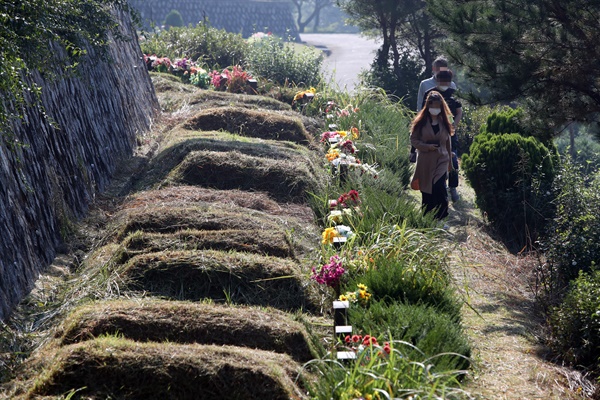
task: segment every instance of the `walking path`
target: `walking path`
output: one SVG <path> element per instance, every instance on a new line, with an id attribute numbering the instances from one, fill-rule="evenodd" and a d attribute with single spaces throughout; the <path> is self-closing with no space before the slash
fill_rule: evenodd
<path id="1" fill-rule="evenodd" d="M 481 399 L 503 400 L 508 399 L 528 400 L 533 399 L 586 399 L 593 391 L 593 385 L 583 377 L 581 373 L 552 363 L 550 351 L 542 343 L 544 324 L 542 313 L 535 307 L 534 290 L 531 284 L 537 260 L 535 256 L 521 256 L 511 254 L 500 244 L 485 233 L 484 224 L 474 204 L 474 191 L 463 181 L 460 186 L 461 200 L 452 206 L 449 224 L 456 243 L 451 262 L 454 276 L 468 302 L 464 309 L 463 317 L 467 333 L 473 344 L 474 371 L 472 377 L 467 380 L 465 389 Z"/>
<path id="2" fill-rule="evenodd" d="M 328 55 L 324 61 L 323 67 L 326 78 L 330 78 L 337 83 L 340 89 L 354 90 L 358 82 L 358 74 L 364 69 L 368 69 L 375 58 L 376 52 L 379 46 L 379 42 L 369 39 L 357 34 L 301 34 L 301 38 L 306 44 L 327 50 Z"/>

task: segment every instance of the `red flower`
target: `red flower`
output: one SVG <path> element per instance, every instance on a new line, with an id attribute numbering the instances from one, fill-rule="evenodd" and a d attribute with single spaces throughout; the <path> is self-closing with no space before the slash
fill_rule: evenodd
<path id="1" fill-rule="evenodd" d="M 352 338 L 352 342 L 357 343 L 360 341 L 361 341 L 362 337 L 359 335 L 353 335 Z"/>
<path id="2" fill-rule="evenodd" d="M 391 350 L 391 348 L 389 342 L 385 342 L 383 348 L 383 350 L 386 352 L 384 353 L 390 354 Z"/>
<path id="3" fill-rule="evenodd" d="M 369 335 L 365 335 L 365 336 L 363 339 L 363 345 L 366 346 L 374 345 L 378 345 L 377 340 L 376 338 Z"/>
<path id="4" fill-rule="evenodd" d="M 346 335 L 344 339 L 346 343 L 350 343 L 352 339 L 350 335 Z"/>

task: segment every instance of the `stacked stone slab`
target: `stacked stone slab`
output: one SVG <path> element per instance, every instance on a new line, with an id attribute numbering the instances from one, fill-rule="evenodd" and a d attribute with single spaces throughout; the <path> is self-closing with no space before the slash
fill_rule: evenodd
<path id="1" fill-rule="evenodd" d="M 5 319 L 17 303 L 29 292 L 38 276 L 53 259 L 70 222 L 84 215 L 95 194 L 105 188 L 115 170 L 119 158 L 131 155 L 136 142 L 136 135 L 147 131 L 159 104 L 141 54 L 136 34 L 128 13 L 116 9 L 122 22 L 122 33 L 131 40 L 112 42 L 108 51 L 110 61 L 105 61 L 90 48 L 89 55 L 81 64 L 80 75 L 65 77 L 57 67 L 57 77 L 45 80 L 40 74 L 29 77 L 42 87 L 41 104 L 54 123 L 33 107 L 27 110 L 24 120 L 15 123 L 11 133 L 0 140 L 0 290 L 0 320 Z"/>
<path id="2" fill-rule="evenodd" d="M 264 0 L 260 1 L 252 0 L 222 0 L 218 1 L 204 0 L 129 0 L 130 6 L 139 11 L 142 21 L 147 29 L 152 24 L 159 26 L 163 24 L 166 16 L 172 10 L 176 10 L 181 14 L 185 25 L 195 25 L 200 22 L 207 21 L 213 27 L 231 32 L 238 33 L 247 38 L 256 32 L 270 32 L 285 39 L 299 40 L 298 29 L 293 19 L 289 2 Z"/>

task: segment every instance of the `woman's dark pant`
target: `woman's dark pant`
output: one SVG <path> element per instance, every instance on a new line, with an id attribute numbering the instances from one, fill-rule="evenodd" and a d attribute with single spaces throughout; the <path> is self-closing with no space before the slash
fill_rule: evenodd
<path id="1" fill-rule="evenodd" d="M 446 173 L 438 181 L 434 182 L 432 189 L 432 193 L 430 194 L 422 192 L 422 207 L 425 213 L 428 213 L 434 211 L 436 219 L 440 220 L 444 218 L 448 215 L 448 197 L 446 187 Z"/>

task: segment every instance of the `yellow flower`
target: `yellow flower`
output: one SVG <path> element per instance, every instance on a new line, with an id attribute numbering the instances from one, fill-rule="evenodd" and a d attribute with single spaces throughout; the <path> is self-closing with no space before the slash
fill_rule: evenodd
<path id="1" fill-rule="evenodd" d="M 334 228 L 327 228 L 323 231 L 322 236 L 322 243 L 325 244 L 329 244 L 333 243 L 333 238 L 339 236 L 338 231 Z"/>
<path id="2" fill-rule="evenodd" d="M 359 283 L 360 284 L 357 284 L 358 289 L 361 290 L 367 291 L 367 286 L 363 284 Z"/>
<path id="3" fill-rule="evenodd" d="M 359 296 L 362 300 L 363 299 L 367 296 L 366 295 L 367 292 L 363 290 L 359 290 Z"/>
<path id="4" fill-rule="evenodd" d="M 359 135 L 359 131 L 358 128 L 354 127 L 351 128 L 352 137 L 354 140 L 358 139 Z"/>
<path id="5" fill-rule="evenodd" d="M 336 131 L 337 134 L 343 138 L 345 138 L 347 134 L 347 131 Z"/>
<path id="6" fill-rule="evenodd" d="M 326 157 L 330 162 L 339 157 L 340 154 L 339 150 L 335 149 L 330 149 L 326 155 Z"/>
<path id="7" fill-rule="evenodd" d="M 293 99 L 294 102 L 304 97 L 304 95 L 309 93 L 314 94 L 316 93 L 316 89 L 313 87 L 310 88 L 310 89 L 303 91 L 298 91 L 295 95 Z"/>
<path id="8" fill-rule="evenodd" d="M 342 294 L 339 296 L 339 300 L 342 301 L 348 301 L 348 297 L 346 295 Z"/>

